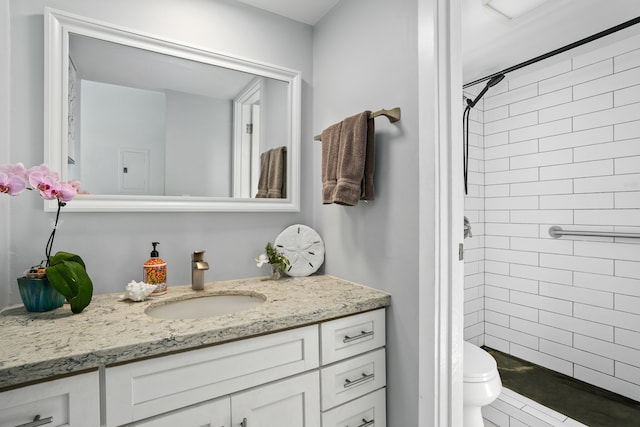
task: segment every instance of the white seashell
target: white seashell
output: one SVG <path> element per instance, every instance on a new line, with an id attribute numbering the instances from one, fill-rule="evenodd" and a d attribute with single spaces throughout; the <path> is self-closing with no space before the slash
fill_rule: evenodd
<path id="1" fill-rule="evenodd" d="M 121 296 L 121 299 L 129 299 L 133 301 L 143 301 L 156 289 L 157 285 L 153 285 L 147 284 L 143 282 L 139 282 L 131 281 L 126 286 L 124 295 Z"/>

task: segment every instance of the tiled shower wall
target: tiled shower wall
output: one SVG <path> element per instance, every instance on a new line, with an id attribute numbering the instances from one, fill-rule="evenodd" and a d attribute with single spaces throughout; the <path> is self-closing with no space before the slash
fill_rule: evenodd
<path id="1" fill-rule="evenodd" d="M 548 233 L 549 226 L 558 225 L 568 230 L 622 231 L 640 233 L 640 35 L 529 73 L 507 78 L 490 90 L 472 116 L 471 135 L 470 191 L 465 204 L 465 213 L 472 222 L 473 238 L 465 240 L 465 338 L 514 355 L 640 401 L 640 239 L 581 237 L 551 238 Z"/>

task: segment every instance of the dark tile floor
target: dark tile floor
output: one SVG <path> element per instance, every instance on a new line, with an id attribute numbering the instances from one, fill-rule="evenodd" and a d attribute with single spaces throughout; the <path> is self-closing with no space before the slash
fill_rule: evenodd
<path id="1" fill-rule="evenodd" d="M 511 390 L 591 427 L 615 427 L 640 426 L 640 402 L 616 394 L 534 364 L 487 347 L 482 347 L 496 359 L 503 385 Z"/>

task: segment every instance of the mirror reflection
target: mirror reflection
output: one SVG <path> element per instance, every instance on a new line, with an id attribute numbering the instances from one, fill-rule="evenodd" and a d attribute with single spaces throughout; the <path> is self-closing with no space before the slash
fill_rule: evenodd
<path id="1" fill-rule="evenodd" d="M 68 176 L 79 181 L 93 194 L 120 195 L 150 195 L 251 198 L 256 197 L 286 198 L 287 93 L 288 82 L 194 61 L 72 33 L 69 37 L 69 91 Z"/>

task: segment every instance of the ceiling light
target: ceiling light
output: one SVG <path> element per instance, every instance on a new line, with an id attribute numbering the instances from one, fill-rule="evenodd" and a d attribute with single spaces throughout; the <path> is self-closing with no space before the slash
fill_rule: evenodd
<path id="1" fill-rule="evenodd" d="M 500 14 L 508 19 L 514 19 L 525 14 L 530 11 L 549 1 L 550 0 L 482 0 L 483 5 Z"/>

